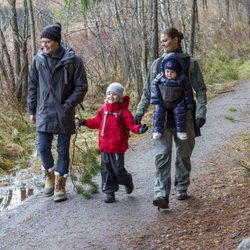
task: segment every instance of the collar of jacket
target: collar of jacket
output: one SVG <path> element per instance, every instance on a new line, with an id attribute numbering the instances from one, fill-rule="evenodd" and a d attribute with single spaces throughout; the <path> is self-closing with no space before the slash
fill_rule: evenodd
<path id="1" fill-rule="evenodd" d="M 54 54 L 48 54 L 44 53 L 43 48 L 42 51 L 43 56 L 52 58 L 61 59 L 63 56 L 65 52 L 65 50 L 61 45 L 55 52 Z"/>
<path id="2" fill-rule="evenodd" d="M 116 103 L 109 103 L 103 104 L 106 106 L 106 110 L 110 112 L 116 112 L 124 108 L 128 108 L 130 100 L 130 97 L 129 96 L 125 96 L 122 98 L 122 102 Z"/>
<path id="3" fill-rule="evenodd" d="M 75 51 L 70 47 L 64 44 L 61 44 L 60 47 L 53 56 L 52 54 L 52 58 L 58 58 L 60 61 L 57 66 L 62 65 L 68 64 L 69 63 L 73 61 L 74 61 L 75 57 Z M 50 56 L 44 53 L 42 48 L 41 47 L 37 53 L 37 60 L 39 60 L 39 62 L 44 64 L 46 61 L 46 56 Z"/>

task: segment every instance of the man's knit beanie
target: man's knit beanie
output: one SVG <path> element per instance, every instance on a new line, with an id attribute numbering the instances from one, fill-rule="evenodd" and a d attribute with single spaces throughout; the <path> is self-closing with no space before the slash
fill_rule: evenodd
<path id="1" fill-rule="evenodd" d="M 49 25 L 45 27 L 41 33 L 41 38 L 47 38 L 57 42 L 60 44 L 61 40 L 61 24 L 59 23 L 55 23 L 50 25 Z"/>
<path id="2" fill-rule="evenodd" d="M 112 92 L 116 94 L 121 98 L 123 97 L 123 94 L 124 88 L 121 84 L 117 82 L 112 82 L 114 83 L 111 83 L 108 87 L 106 91 L 106 94 L 110 92 Z"/>
<path id="3" fill-rule="evenodd" d="M 168 59 L 170 60 L 166 59 L 163 63 L 163 68 L 165 72 L 166 69 L 173 70 L 178 74 L 180 74 L 182 70 L 181 64 L 178 62 L 179 61 L 173 58 Z"/>

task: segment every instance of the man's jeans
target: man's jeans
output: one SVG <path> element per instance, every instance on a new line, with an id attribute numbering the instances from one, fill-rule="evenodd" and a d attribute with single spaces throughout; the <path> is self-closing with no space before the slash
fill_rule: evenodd
<path id="1" fill-rule="evenodd" d="M 65 176 L 63 175 L 68 174 L 69 169 L 69 165 L 70 159 L 69 154 L 70 142 L 71 134 L 58 134 L 57 137 L 57 151 L 58 153 L 57 164 L 55 168 L 55 171 L 59 173 L 60 176 Z M 38 132 L 38 139 L 39 151 L 42 163 L 44 168 L 47 170 L 54 167 L 54 161 L 52 153 L 52 143 L 54 134 L 50 133 L 42 132 Z"/>

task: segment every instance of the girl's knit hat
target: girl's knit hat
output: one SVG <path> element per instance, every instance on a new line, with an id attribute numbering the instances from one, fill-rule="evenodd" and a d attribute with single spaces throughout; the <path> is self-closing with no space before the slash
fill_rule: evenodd
<path id="1" fill-rule="evenodd" d="M 117 82 L 112 82 L 114 83 L 111 83 L 108 87 L 106 91 L 106 94 L 110 92 L 112 92 L 116 94 L 121 98 L 123 97 L 123 94 L 124 88 L 121 84 Z"/>

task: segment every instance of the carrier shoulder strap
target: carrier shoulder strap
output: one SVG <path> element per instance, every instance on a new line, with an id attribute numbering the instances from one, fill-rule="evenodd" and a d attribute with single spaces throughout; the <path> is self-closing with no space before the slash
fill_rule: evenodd
<path id="1" fill-rule="evenodd" d="M 191 58 L 189 57 L 185 57 L 187 58 L 182 58 L 182 59 L 184 63 L 183 62 L 184 69 L 184 73 L 189 79 L 189 71 Z"/>
<path id="2" fill-rule="evenodd" d="M 164 58 L 164 56 L 162 56 L 162 58 L 161 56 L 157 62 L 156 70 L 157 74 L 157 75 L 161 73 L 161 65 Z"/>

